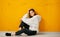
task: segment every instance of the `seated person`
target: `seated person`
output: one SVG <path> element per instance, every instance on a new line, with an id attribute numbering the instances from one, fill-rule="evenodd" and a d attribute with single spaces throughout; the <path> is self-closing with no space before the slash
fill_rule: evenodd
<path id="1" fill-rule="evenodd" d="M 21 25 L 18 27 L 21 27 L 21 30 L 18 30 L 17 33 L 16 31 L 14 35 L 22 35 L 20 34 L 24 33 L 28 35 L 37 35 L 35 34 L 39 33 L 38 27 L 39 29 L 38 25 L 39 27 L 39 23 L 41 20 L 41 16 L 40 16 L 35 13 L 36 11 L 34 9 L 30 9 L 28 13 L 25 14 L 21 20 L 22 20 Z M 10 33 L 6 33 L 6 36 L 10 36 L 13 34 Z M 29 17 L 28 18 L 28 16 L 29 16 Z M 9 34 L 10 35 L 8 35 L 8 34 Z"/>

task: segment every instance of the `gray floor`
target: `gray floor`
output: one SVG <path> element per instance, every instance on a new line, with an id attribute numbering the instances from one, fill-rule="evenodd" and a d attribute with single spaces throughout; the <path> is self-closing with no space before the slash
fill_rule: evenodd
<path id="1" fill-rule="evenodd" d="M 31 36 L 27 36 L 27 35 L 23 33 L 22 36 L 5 36 L 5 33 L 7 32 L 1 32 L 0 30 L 0 37 L 60 37 L 60 32 L 40 32 L 39 34 Z M 9 33 L 13 33 L 15 32 L 11 32 Z"/>

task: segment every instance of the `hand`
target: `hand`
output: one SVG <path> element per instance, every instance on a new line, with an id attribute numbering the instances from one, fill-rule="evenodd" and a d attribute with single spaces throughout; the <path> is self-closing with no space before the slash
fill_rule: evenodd
<path id="1" fill-rule="evenodd" d="M 21 30 L 21 28 L 18 29 Z"/>

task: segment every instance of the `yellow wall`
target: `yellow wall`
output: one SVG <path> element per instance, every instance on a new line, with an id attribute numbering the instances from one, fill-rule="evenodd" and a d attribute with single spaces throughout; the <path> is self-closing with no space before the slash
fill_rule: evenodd
<path id="1" fill-rule="evenodd" d="M 18 27 L 21 21 L 19 20 L 30 8 L 34 8 L 38 14 L 42 16 L 42 20 L 40 25 L 39 30 L 43 32 L 56 32 L 60 31 L 60 4 L 59 0 L 0 0 L 0 31 L 14 31 L 18 30 Z"/>

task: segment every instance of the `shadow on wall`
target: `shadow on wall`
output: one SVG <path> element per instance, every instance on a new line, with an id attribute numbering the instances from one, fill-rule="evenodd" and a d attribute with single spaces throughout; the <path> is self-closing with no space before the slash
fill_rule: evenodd
<path id="1" fill-rule="evenodd" d="M 45 30 L 45 22 L 43 18 L 42 18 L 40 23 L 39 26 L 39 30 L 40 32 L 44 32 Z"/>

